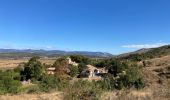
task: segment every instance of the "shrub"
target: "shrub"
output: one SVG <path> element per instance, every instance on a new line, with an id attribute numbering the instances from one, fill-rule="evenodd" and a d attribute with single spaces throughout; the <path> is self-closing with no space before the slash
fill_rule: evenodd
<path id="1" fill-rule="evenodd" d="M 19 92 L 22 93 L 27 93 L 31 94 L 35 93 L 39 93 L 40 91 L 38 84 L 26 84 L 28 85 L 23 85 L 19 88 Z"/>
<path id="2" fill-rule="evenodd" d="M 71 65 L 70 66 L 70 76 L 73 77 L 77 76 L 78 72 L 79 74 L 78 67 L 77 66 Z"/>
<path id="3" fill-rule="evenodd" d="M 37 85 L 33 85 L 31 86 L 27 89 L 27 93 L 31 94 L 34 93 L 38 93 L 39 91 L 39 87 Z"/>
<path id="4" fill-rule="evenodd" d="M 101 93 L 100 88 L 98 88 L 100 84 L 99 84 L 95 81 L 93 81 L 91 82 L 86 80 L 82 81 L 84 80 L 80 80 L 76 82 L 72 84 L 71 84 L 66 88 L 65 93 L 64 99 L 67 100 L 71 100 L 69 99 L 74 100 L 95 100 L 99 98 Z"/>
<path id="5" fill-rule="evenodd" d="M 59 88 L 60 84 L 60 80 L 56 77 L 52 75 L 44 75 L 42 79 L 42 81 L 40 81 L 39 86 L 40 90 L 44 92 L 49 92 L 51 90 L 55 90 Z"/>
<path id="6" fill-rule="evenodd" d="M 102 85 L 103 89 L 108 90 L 110 91 L 115 89 L 115 81 L 114 77 L 110 74 L 107 74 L 102 81 Z"/>
<path id="7" fill-rule="evenodd" d="M 86 64 L 82 63 L 81 62 L 78 66 L 78 69 L 79 73 L 80 73 L 85 70 L 87 69 L 87 68 Z"/>
<path id="8" fill-rule="evenodd" d="M 21 86 L 21 82 L 17 80 L 13 79 L 15 78 L 17 74 L 11 70 L 11 71 L 0 72 L 0 93 L 3 94 L 10 93 L 14 94 L 19 92 L 19 87 Z"/>
<path id="9" fill-rule="evenodd" d="M 126 75 L 119 76 L 121 77 L 118 79 L 118 84 L 122 84 L 121 85 L 123 84 L 124 87 L 129 88 L 134 87 L 138 89 L 143 88 L 145 85 L 145 83 L 142 75 L 141 72 L 140 72 L 138 67 L 137 66 L 135 67 L 133 66 L 126 70 L 126 73 L 127 71 Z"/>
<path id="10" fill-rule="evenodd" d="M 122 71 L 125 71 L 128 67 L 128 65 L 129 67 L 128 62 L 124 62 L 117 60 L 111 60 L 108 64 L 109 68 L 108 66 L 108 73 L 113 74 L 115 76 L 117 76 L 118 73 L 122 73 Z"/>
<path id="11" fill-rule="evenodd" d="M 107 74 L 105 75 L 103 81 L 102 79 L 102 84 L 104 85 L 102 85 L 105 89 L 110 91 L 111 90 L 117 89 L 120 90 L 124 88 L 129 88 L 134 87 L 138 89 L 140 89 L 144 87 L 145 86 L 145 82 L 143 78 L 143 76 L 140 71 L 140 67 L 139 67 L 136 65 L 129 65 L 125 63 L 121 62 L 122 63 L 117 64 L 119 63 L 113 64 L 112 68 L 113 67 L 117 69 L 113 69 L 118 71 L 115 71 L 116 75 L 116 78 L 115 75 L 111 74 Z M 123 70 L 127 73 L 120 73 L 118 72 L 122 70 L 123 72 Z M 121 67 L 123 68 L 118 68 Z"/>

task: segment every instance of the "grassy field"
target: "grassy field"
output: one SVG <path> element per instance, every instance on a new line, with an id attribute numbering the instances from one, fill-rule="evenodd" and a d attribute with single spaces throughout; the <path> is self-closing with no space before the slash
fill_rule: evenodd
<path id="1" fill-rule="evenodd" d="M 15 68 L 21 63 L 26 62 L 30 59 L 0 59 L 0 69 L 10 69 Z M 53 64 L 57 58 L 43 58 L 39 60 L 43 63 L 49 64 Z"/>

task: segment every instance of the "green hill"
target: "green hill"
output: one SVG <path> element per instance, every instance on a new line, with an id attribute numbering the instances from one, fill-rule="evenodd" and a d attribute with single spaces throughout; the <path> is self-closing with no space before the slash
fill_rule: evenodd
<path id="1" fill-rule="evenodd" d="M 140 50 L 140 52 L 136 52 L 127 54 L 124 56 L 119 56 L 116 58 L 121 59 L 127 59 L 133 61 L 139 61 L 149 59 L 155 58 L 163 56 L 170 55 L 170 45 L 168 45 L 160 47 L 156 48 L 152 48 L 147 50 L 145 49 Z M 145 51 L 142 51 L 143 50 Z"/>

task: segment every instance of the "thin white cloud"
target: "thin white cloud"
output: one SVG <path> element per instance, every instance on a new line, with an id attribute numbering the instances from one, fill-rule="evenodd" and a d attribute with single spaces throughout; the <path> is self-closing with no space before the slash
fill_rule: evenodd
<path id="1" fill-rule="evenodd" d="M 48 49 L 52 49 L 54 47 L 50 46 L 47 46 L 44 48 Z"/>
<path id="2" fill-rule="evenodd" d="M 50 50 L 55 50 L 57 48 L 53 46 L 45 46 L 47 47 L 42 47 L 43 49 Z"/>
<path id="3" fill-rule="evenodd" d="M 156 43 L 152 44 L 145 44 L 133 45 L 135 44 L 131 45 L 124 45 L 120 47 L 129 48 L 134 48 L 138 49 L 147 48 L 154 48 L 166 45 L 170 44 L 168 43 Z"/>

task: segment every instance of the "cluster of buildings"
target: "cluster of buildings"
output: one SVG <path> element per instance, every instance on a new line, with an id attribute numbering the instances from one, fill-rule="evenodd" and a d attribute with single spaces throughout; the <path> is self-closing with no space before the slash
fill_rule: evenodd
<path id="1" fill-rule="evenodd" d="M 54 67 L 50 67 L 46 69 L 47 74 L 54 75 L 55 73 L 56 68 Z M 67 60 L 69 64 L 76 66 L 78 66 L 78 63 L 72 61 L 71 58 L 68 57 Z"/>
<path id="2" fill-rule="evenodd" d="M 91 65 L 87 65 L 88 69 L 87 67 L 87 70 L 82 71 L 78 77 L 81 78 L 99 78 L 102 73 L 106 73 L 106 70 L 104 68 L 100 68 L 100 69 L 95 67 Z M 49 67 L 51 68 L 47 68 L 46 71 L 47 73 L 52 75 L 55 74 L 55 67 Z M 67 59 L 69 64 L 76 66 L 78 66 L 78 63 L 72 61 L 71 58 L 68 57 Z"/>

